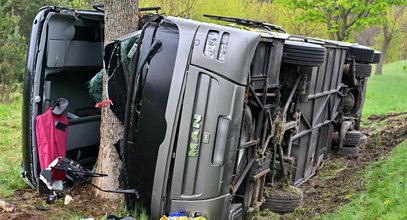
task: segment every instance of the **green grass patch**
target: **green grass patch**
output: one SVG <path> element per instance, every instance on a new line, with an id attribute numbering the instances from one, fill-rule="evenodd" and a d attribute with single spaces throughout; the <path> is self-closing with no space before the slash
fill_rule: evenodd
<path id="1" fill-rule="evenodd" d="M 147 211 L 146 209 L 141 206 L 143 205 L 136 205 L 135 209 L 131 211 L 125 209 L 123 204 L 123 208 L 115 211 L 113 214 L 117 216 L 122 217 L 130 216 L 137 219 L 142 220 L 149 220 L 152 219 L 148 216 Z"/>
<path id="2" fill-rule="evenodd" d="M 12 194 L 13 194 L 13 189 L 17 189 L 26 188 L 26 185 L 20 176 L 20 165 L 22 160 L 21 151 L 21 98 L 19 98 L 18 101 L 8 104 L 0 104 L 0 174 L 0 198 L 4 198 Z"/>
<path id="3" fill-rule="evenodd" d="M 346 169 L 346 165 L 343 161 L 340 161 L 336 162 L 331 162 L 327 164 L 326 165 L 322 171 L 322 172 L 317 175 L 319 175 L 328 178 L 332 177 L 332 178 L 336 176 L 337 174 L 338 173 L 345 169 Z"/>
<path id="4" fill-rule="evenodd" d="M 389 112 L 403 112 L 407 111 L 407 60 L 397 62 L 384 65 L 382 75 L 376 75 L 372 74 L 368 81 L 367 92 L 363 112 L 363 117 L 365 118 L 371 115 L 375 114 L 380 115 L 384 115 Z"/>
<path id="5" fill-rule="evenodd" d="M 123 207 L 117 210 L 110 214 L 117 216 L 118 217 L 132 217 L 136 219 L 143 220 L 150 220 L 151 218 L 147 215 L 147 210 L 140 205 L 136 205 L 135 209 L 131 211 L 130 210 L 126 210 L 124 205 L 121 206 Z M 70 220 L 79 220 L 87 218 L 87 216 L 78 212 L 79 210 L 66 210 L 69 212 L 68 215 Z M 105 220 L 108 218 L 104 217 L 103 217 L 99 219 L 101 220 Z"/>
<path id="6" fill-rule="evenodd" d="M 405 141 L 400 145 L 386 158 L 371 164 L 364 172 L 364 176 L 366 180 L 366 190 L 359 195 L 355 196 L 353 201 L 349 204 L 339 209 L 336 213 L 323 216 L 319 219 L 336 219 L 340 220 L 355 219 L 407 219 L 407 141 Z"/>

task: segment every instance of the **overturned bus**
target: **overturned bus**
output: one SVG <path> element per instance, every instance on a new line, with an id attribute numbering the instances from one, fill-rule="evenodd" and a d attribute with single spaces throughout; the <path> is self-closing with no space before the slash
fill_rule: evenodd
<path id="1" fill-rule="evenodd" d="M 367 47 L 353 44 L 286 34 L 280 26 L 230 17 L 207 16 L 214 19 L 231 22 L 250 27 L 244 28 L 218 25 L 173 17 L 156 16 L 154 20 L 146 24 L 140 31 L 106 45 L 104 57 L 107 75 L 113 80 L 108 90 L 115 104 L 113 109 L 124 125 L 124 136 L 118 148 L 124 167 L 121 183 L 125 189 L 135 189 L 136 193 L 126 195 L 126 205 L 131 208 L 137 203 L 144 204 L 154 220 L 171 213 L 182 213 L 191 217 L 202 216 L 208 219 L 244 219 L 252 213 L 265 208 L 275 212 L 290 212 L 303 203 L 302 191 L 297 187 L 315 174 L 317 169 L 329 160 L 331 152 L 346 156 L 356 156 L 359 150 L 358 145 L 366 143 L 366 137 L 359 131 L 359 127 L 368 78 L 371 72 L 371 63 L 377 63 L 381 54 Z M 85 11 L 49 7 L 42 10 L 34 21 L 28 58 L 24 90 L 23 123 L 23 153 L 22 176 L 31 187 L 41 190 L 40 165 L 36 132 L 36 117 L 46 112 L 55 100 L 62 98 L 69 99 L 66 150 L 66 156 L 84 166 L 91 167 L 95 165 L 99 144 L 100 110 L 95 109 L 95 102 L 88 93 L 87 83 L 103 66 L 103 12 Z M 122 47 L 123 42 L 131 42 L 130 46 Z M 123 54 L 127 55 L 127 62 L 123 62 Z"/>

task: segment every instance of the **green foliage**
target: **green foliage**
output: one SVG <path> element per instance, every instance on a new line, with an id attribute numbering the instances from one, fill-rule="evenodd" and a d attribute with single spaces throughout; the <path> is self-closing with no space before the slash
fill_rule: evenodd
<path id="1" fill-rule="evenodd" d="M 34 0 L 29 1 L 23 0 L 7 0 L 5 1 L 0 1 L 0 84 L 0 102 L 10 102 L 11 98 L 10 95 L 19 90 L 24 76 L 24 63 L 33 20 L 38 11 L 39 8 L 48 5 L 61 5 L 66 7 L 81 8 L 91 8 L 91 5 L 85 0 L 44 0 L 46 1 Z"/>
<path id="2" fill-rule="evenodd" d="M 20 25 L 21 35 L 26 39 L 25 43 L 27 44 L 30 36 L 32 23 L 36 15 L 39 11 L 39 9 L 45 6 L 55 5 L 72 8 L 79 9 L 91 9 L 92 5 L 90 1 L 84 0 L 28 0 L 30 1 L 24 0 L 12 0 L 10 5 L 6 9 L 9 13 L 13 13 L 20 17 L 19 27 Z"/>
<path id="3" fill-rule="evenodd" d="M 274 3 L 263 2 L 255 0 L 227 0 L 223 1 L 211 0 L 185 0 L 181 1 L 167 0 L 147 0 L 145 1 L 139 1 L 140 7 L 158 6 L 162 7 L 161 13 L 168 16 L 177 16 L 207 22 L 222 24 L 228 24 L 228 23 L 216 21 L 203 17 L 204 14 L 226 16 L 237 17 L 266 22 L 284 26 L 284 27 L 289 33 L 324 38 L 322 37 L 327 37 L 325 33 L 325 26 L 322 24 L 316 24 L 305 21 L 300 22 L 294 19 L 295 15 L 299 13 L 298 10 L 288 10 L 283 7 L 284 3 L 272 2 Z"/>
<path id="4" fill-rule="evenodd" d="M 22 44 L 24 38 L 20 35 L 18 23 L 19 23 L 20 17 L 8 13 L 6 9 L 12 4 L 11 0 L 4 2 L 0 2 L 0 71 L 0 102 L 10 102 L 10 94 L 16 90 L 16 83 L 22 80 L 23 73 L 24 69 L 23 62 L 25 54 L 25 48 L 23 42 Z"/>
<path id="5" fill-rule="evenodd" d="M 296 17 L 295 15 L 296 20 L 301 22 L 306 21 L 317 23 L 323 23 L 327 25 L 327 32 L 331 33 L 331 38 L 339 40 L 349 40 L 351 35 L 352 31 L 359 31 L 369 26 L 382 23 L 386 20 L 384 16 L 390 4 L 396 4 L 400 5 L 406 3 L 406 0 L 279 0 L 283 5 L 289 9 L 301 9 L 300 13 Z"/>
<path id="6" fill-rule="evenodd" d="M 401 61 L 384 65 L 382 75 L 373 75 L 369 78 L 366 97 L 363 112 L 363 118 L 373 114 L 383 115 L 389 112 L 403 112 L 407 111 L 407 72 L 402 68 L 407 64 L 407 60 Z"/>
<path id="7" fill-rule="evenodd" d="M 95 103 L 101 102 L 102 100 L 102 95 L 103 85 L 102 87 L 103 81 L 103 76 L 105 72 L 104 69 L 102 69 L 86 84 L 88 84 L 89 94 Z"/>
<path id="8" fill-rule="evenodd" d="M 23 0 L 12 0 L 11 3 L 6 9 L 8 13 L 12 13 L 20 17 L 19 26 L 20 26 L 21 34 L 25 39 L 24 43 L 27 44 L 30 36 L 32 23 L 34 19 L 40 8 L 49 5 L 57 5 L 64 1 L 58 0 L 29 0 L 31 1 Z"/>
<path id="9" fill-rule="evenodd" d="M 185 17 L 201 21 L 210 21 L 209 19 L 203 17 L 204 14 L 217 15 L 239 17 L 245 18 L 249 18 L 253 19 L 258 13 L 253 13 L 256 9 L 259 10 L 261 4 L 260 4 L 255 0 L 248 0 L 244 1 L 240 0 L 229 0 L 225 1 L 209 0 L 186 0 L 182 1 L 166 0 L 150 0 L 146 1 L 139 1 L 140 7 L 159 6 L 163 7 L 161 13 L 168 16 L 174 16 Z"/>
<path id="10" fill-rule="evenodd" d="M 320 38 L 342 38 L 352 41 L 351 36 L 352 31 L 362 29 L 367 26 L 388 20 L 388 16 L 384 16 L 389 9 L 390 4 L 405 4 L 407 0 L 377 0 L 373 2 L 362 0 L 285 0 L 268 1 L 248 0 L 226 0 L 222 1 L 212 0 L 148 0 L 139 2 L 139 7 L 156 6 L 162 6 L 161 13 L 171 16 L 187 17 L 196 20 L 230 25 L 228 23 L 215 21 L 203 17 L 204 14 L 239 17 L 281 25 L 291 34 L 310 36 Z M 0 2 L 1 9 L 0 16 L 0 36 L 1 40 L 0 45 L 0 74 L 10 80 L 0 85 L 0 90 L 15 91 L 20 86 L 14 82 L 21 82 L 23 78 L 25 55 L 27 48 L 32 22 L 39 9 L 46 5 L 60 5 L 66 7 L 91 9 L 91 4 L 99 1 L 93 0 L 9 0 Z M 386 61 L 391 62 L 401 59 L 407 52 L 407 44 L 405 40 L 406 33 L 401 31 L 393 38 Z M 400 27 L 406 26 L 406 14 L 399 19 Z M 379 37 L 376 49 L 380 48 L 383 37 Z M 399 50 L 403 47 L 405 51 Z M 3 97 L 0 101 L 5 100 Z"/>
<path id="11" fill-rule="evenodd" d="M 402 58 L 407 59 L 407 41 L 404 39 L 407 39 L 407 8 L 403 11 L 405 12 L 400 16 L 398 20 L 398 24 L 400 28 L 400 34 L 401 44 L 399 49 L 404 57 Z"/>
<path id="12" fill-rule="evenodd" d="M 404 39 L 405 39 L 407 32 L 407 28 L 406 30 L 407 24 L 407 6 L 401 7 L 396 7 L 394 6 L 389 9 L 385 18 L 385 24 L 383 24 L 383 29 L 378 38 L 378 42 L 376 46 L 377 50 L 381 50 L 385 40 L 384 33 L 384 25 L 388 26 L 387 27 L 387 32 L 391 39 L 389 47 L 385 57 L 385 63 L 394 62 L 403 59 L 404 52 L 402 49 L 406 43 Z"/>
<path id="13" fill-rule="evenodd" d="M 390 157 L 376 162 L 370 165 L 366 170 L 364 175 L 366 180 L 366 190 L 363 192 L 348 205 L 340 209 L 335 213 L 321 217 L 321 219 L 388 219 L 406 219 L 407 217 L 407 163 L 407 141 L 404 141 L 399 147 L 395 149 Z"/>
<path id="14" fill-rule="evenodd" d="M 73 0 L 69 1 L 67 5 L 69 8 L 80 9 L 91 9 L 90 5 L 84 0 Z"/>

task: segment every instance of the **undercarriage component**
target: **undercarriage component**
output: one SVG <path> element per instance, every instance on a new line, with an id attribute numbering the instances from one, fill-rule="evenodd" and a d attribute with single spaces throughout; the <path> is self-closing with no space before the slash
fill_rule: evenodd
<path id="1" fill-rule="evenodd" d="M 344 143 L 343 144 L 345 137 L 346 133 L 350 128 L 352 124 L 350 121 L 346 121 L 342 123 L 341 128 L 339 134 L 339 148 L 343 147 Z"/>
<path id="2" fill-rule="evenodd" d="M 367 137 L 357 130 L 350 130 L 352 125 L 351 121 L 346 121 L 342 123 L 342 124 L 339 136 L 335 138 L 338 139 L 339 145 L 336 153 L 341 156 L 357 156 L 359 152 L 359 149 L 358 145 L 363 144 L 367 142 Z"/>
<path id="3" fill-rule="evenodd" d="M 343 156 L 351 156 L 353 157 L 358 155 L 359 151 L 359 147 L 357 146 L 345 145 L 347 146 L 340 147 L 337 152 L 338 155 Z"/>
<path id="4" fill-rule="evenodd" d="M 292 64 L 306 66 L 320 66 L 324 62 L 325 56 L 325 48 L 319 45 L 309 43 L 293 41 L 286 41 L 284 45 L 283 56 L 282 63 Z"/>
<path id="5" fill-rule="evenodd" d="M 369 77 L 371 74 L 372 70 L 372 66 L 369 64 L 359 63 L 355 63 L 355 76 L 359 78 L 364 77 Z"/>
<path id="6" fill-rule="evenodd" d="M 352 88 L 348 90 L 347 95 L 348 96 L 352 96 L 354 100 L 354 102 L 353 106 L 349 109 L 346 108 L 350 106 L 343 106 L 346 114 L 349 116 L 352 115 L 354 115 L 361 110 L 361 108 L 363 105 L 364 95 L 363 90 L 360 90 L 362 89 L 355 87 L 357 88 Z M 346 101 L 343 103 L 346 104 Z"/>
<path id="7" fill-rule="evenodd" d="M 360 145 L 368 143 L 367 142 L 367 136 L 366 135 L 362 135 L 362 137 L 360 139 L 360 144 L 359 142 Z"/>
<path id="8" fill-rule="evenodd" d="M 362 133 L 359 131 L 355 130 L 351 130 L 346 133 L 345 138 L 343 144 L 346 145 L 359 145 L 361 143 Z"/>
<path id="9" fill-rule="evenodd" d="M 248 155 L 247 148 L 256 144 L 258 143 L 256 142 L 250 141 L 250 137 L 254 136 L 253 135 L 253 125 L 252 114 L 250 108 L 251 107 L 246 106 L 245 111 L 240 140 L 241 144 L 240 148 L 238 152 L 237 164 L 235 173 L 236 177 L 240 178 L 244 172 L 245 166 L 249 163 L 248 159 Z M 239 185 L 235 185 L 235 190 L 237 190 L 241 183 L 243 179 L 242 177 L 241 180 L 236 182 L 240 184 Z"/>
<path id="10" fill-rule="evenodd" d="M 350 93 L 347 93 L 346 97 L 344 97 L 343 102 L 343 106 L 344 110 L 349 111 L 351 111 L 353 108 L 355 104 L 355 99 L 352 93 L 348 92 Z"/>
<path id="11" fill-rule="evenodd" d="M 372 63 L 375 64 L 379 63 L 381 56 L 381 52 L 376 50 L 374 51 L 374 55 Z"/>
<path id="12" fill-rule="evenodd" d="M 292 212 L 303 204 L 303 194 L 302 190 L 296 187 L 290 186 L 288 188 L 282 189 L 277 189 L 267 188 L 265 193 L 266 195 L 266 199 L 264 203 L 261 208 L 266 209 L 266 208 L 270 211 L 277 213 L 285 213 Z"/>
<path id="13" fill-rule="evenodd" d="M 374 55 L 374 50 L 370 48 L 364 46 L 358 45 L 354 45 L 350 47 L 350 54 L 356 58 L 354 59 L 358 62 L 372 63 Z"/>

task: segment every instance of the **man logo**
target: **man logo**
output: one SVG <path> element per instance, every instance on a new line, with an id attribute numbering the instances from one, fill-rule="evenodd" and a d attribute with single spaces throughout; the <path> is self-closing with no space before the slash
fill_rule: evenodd
<path id="1" fill-rule="evenodd" d="M 189 149 L 188 156 L 192 157 L 196 157 L 199 145 L 199 140 L 201 128 L 202 116 L 195 113 L 192 125 L 192 131 L 190 137 L 191 137 L 191 141 L 189 145 Z"/>

